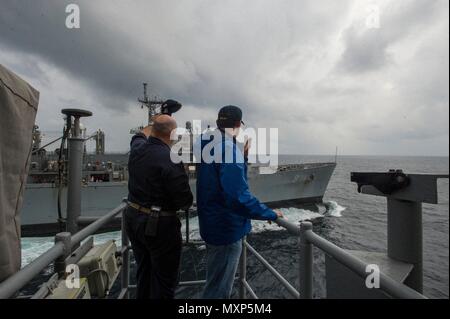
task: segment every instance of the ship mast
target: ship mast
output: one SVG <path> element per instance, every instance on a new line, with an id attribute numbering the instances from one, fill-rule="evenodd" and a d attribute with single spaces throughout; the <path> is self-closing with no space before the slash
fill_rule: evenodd
<path id="1" fill-rule="evenodd" d="M 157 114 L 157 108 L 161 106 L 164 102 L 156 97 L 156 96 L 152 98 L 154 99 L 149 99 L 147 92 L 147 83 L 143 83 L 143 85 L 144 93 L 143 98 L 138 98 L 138 102 L 142 103 L 141 104 L 141 108 L 145 108 L 144 107 L 148 108 L 148 125 L 153 125 L 152 120 L 153 116 Z"/>

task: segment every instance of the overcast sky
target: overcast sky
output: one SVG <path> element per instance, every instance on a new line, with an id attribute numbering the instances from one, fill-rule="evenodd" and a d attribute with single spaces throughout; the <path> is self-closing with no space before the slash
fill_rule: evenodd
<path id="1" fill-rule="evenodd" d="M 129 129 L 146 123 L 146 111 L 141 109 L 136 100 L 142 93 L 142 82 L 148 82 L 152 93 L 164 98 L 173 98 L 183 103 L 184 108 L 174 115 L 182 127 L 187 120 L 200 119 L 213 125 L 218 110 L 222 105 L 233 104 L 242 107 L 246 124 L 253 127 L 279 127 L 279 153 L 314 154 L 332 154 L 338 145 L 340 154 L 397 155 L 449 155 L 449 0 L 370 0 L 214 1 L 210 0 L 158 1 L 86 1 L 0 0 L 0 63 L 20 75 L 41 92 L 37 123 L 45 134 L 46 139 L 57 137 L 63 124 L 60 109 L 69 107 L 84 108 L 94 111 L 93 117 L 83 121 L 89 133 L 99 128 L 105 131 L 107 151 L 127 151 L 130 138 Z M 80 8 L 80 29 L 66 29 L 66 5 L 75 2 Z M 375 15 L 379 10 L 379 26 Z"/>

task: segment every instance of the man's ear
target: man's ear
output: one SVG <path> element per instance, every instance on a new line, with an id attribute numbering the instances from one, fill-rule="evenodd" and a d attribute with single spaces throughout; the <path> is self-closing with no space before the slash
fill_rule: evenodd
<path id="1" fill-rule="evenodd" d="M 241 121 L 237 121 L 235 124 L 235 128 L 240 128 L 241 126 Z"/>

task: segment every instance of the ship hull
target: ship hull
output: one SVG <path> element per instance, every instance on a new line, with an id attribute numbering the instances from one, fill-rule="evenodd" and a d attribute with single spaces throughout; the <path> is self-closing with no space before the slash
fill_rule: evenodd
<path id="1" fill-rule="evenodd" d="M 297 165 L 290 170 L 280 171 L 274 174 L 261 174 L 249 173 L 249 185 L 252 192 L 258 199 L 272 207 L 283 207 L 303 203 L 320 203 L 323 197 L 335 167 L 336 163 L 316 163 L 312 164 Z M 53 184 L 27 184 L 24 196 L 24 202 L 21 213 L 22 236 L 42 236 L 53 235 L 61 230 L 61 226 L 58 222 L 58 212 L 57 208 L 58 188 Z M 82 187 L 82 216 L 90 217 L 95 216 L 101 216 L 117 206 L 128 194 L 127 181 L 116 182 L 90 183 Z M 61 197 L 62 209 L 62 217 L 65 218 L 65 205 L 67 197 L 67 189 L 63 188 Z M 191 188 L 195 197 L 195 179 L 190 179 Z"/>

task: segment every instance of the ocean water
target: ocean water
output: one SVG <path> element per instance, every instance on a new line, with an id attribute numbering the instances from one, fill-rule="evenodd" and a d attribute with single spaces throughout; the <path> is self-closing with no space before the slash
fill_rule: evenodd
<path id="1" fill-rule="evenodd" d="M 402 169 L 407 173 L 422 173 L 449 174 L 449 157 L 389 157 L 343 156 L 338 158 L 338 163 L 324 198 L 325 205 L 329 210 L 325 213 L 324 205 L 313 211 L 300 207 L 284 207 L 280 208 L 290 221 L 310 220 L 314 221 L 314 231 L 342 248 L 383 252 L 387 250 L 387 229 L 386 198 L 358 194 L 356 184 L 350 182 L 350 173 L 360 171 L 382 172 L 391 169 Z M 439 197 L 439 205 L 423 204 L 424 270 L 424 294 L 431 298 L 449 298 L 449 183 L 446 178 L 438 181 Z M 253 231 L 247 240 L 289 281 L 298 288 L 298 240 L 276 225 L 258 221 L 253 223 Z M 291 298 L 279 282 L 249 253 L 247 274 L 249 283 L 260 298 Z M 201 246 L 185 248 L 182 255 L 182 267 L 180 275 L 182 281 L 205 279 L 205 247 Z M 23 266 L 53 245 L 53 238 L 23 238 Z M 324 255 L 318 249 L 314 249 L 314 297 L 319 298 L 326 297 L 324 266 Z M 334 156 L 304 156 L 290 155 L 280 157 L 280 163 L 297 163 L 334 161 Z M 196 298 L 200 296 L 201 287 L 180 287 L 177 292 L 177 298 Z M 114 238 L 120 246 L 120 234 L 117 232 L 95 235 L 95 242 L 100 243 Z M 197 218 L 190 218 L 190 239 L 199 239 Z M 51 273 L 50 267 L 24 293 L 28 293 Z M 132 267 L 132 278 L 134 275 L 134 267 Z"/>

